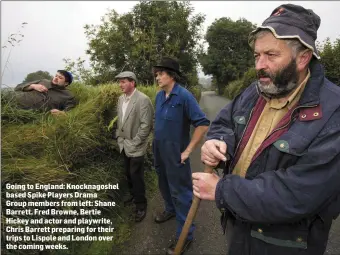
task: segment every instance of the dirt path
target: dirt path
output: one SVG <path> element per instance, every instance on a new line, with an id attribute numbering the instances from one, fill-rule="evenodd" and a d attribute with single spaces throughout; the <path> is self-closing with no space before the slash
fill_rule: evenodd
<path id="1" fill-rule="evenodd" d="M 169 221 L 162 224 L 156 224 L 153 219 L 155 211 L 163 211 L 163 201 L 158 191 L 153 198 L 148 201 L 148 210 L 146 218 L 142 222 L 135 225 L 129 241 L 124 246 L 124 250 L 114 254 L 138 255 L 145 254 L 165 254 L 167 248 L 171 239 L 175 238 L 176 222 L 174 218 Z M 217 210 L 214 202 L 206 201 L 202 201 L 198 212 L 196 216 L 196 229 L 193 242 L 191 248 L 184 254 L 189 255 L 200 254 L 215 255 L 226 254 L 227 249 L 225 238 L 221 231 L 219 218 L 220 212 Z M 214 92 L 203 92 L 200 105 L 210 120 L 213 120 L 221 108 L 227 104 L 228 100 L 220 96 L 216 96 Z M 340 217 L 333 225 L 327 249 L 326 255 L 340 255 Z M 199 171 L 203 171 L 203 166 L 200 162 L 200 146 L 191 154 L 191 166 L 193 172 Z"/>

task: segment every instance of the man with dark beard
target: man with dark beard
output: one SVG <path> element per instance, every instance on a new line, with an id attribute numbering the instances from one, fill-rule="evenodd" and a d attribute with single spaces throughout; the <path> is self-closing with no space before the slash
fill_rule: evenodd
<path id="1" fill-rule="evenodd" d="M 292 4 L 285 4 L 276 8 L 264 23 L 250 34 L 249 42 L 254 50 L 255 62 L 258 80 L 252 84 L 221 111 L 212 123 L 201 151 L 201 159 L 207 166 L 216 167 L 220 161 L 226 162 L 223 179 L 216 174 L 192 173 L 194 194 L 202 199 L 214 200 L 222 213 L 221 220 L 223 230 L 227 232 L 228 255 L 296 255 L 323 255 L 326 248 L 329 233 L 332 222 L 340 213 L 340 88 L 325 78 L 315 43 L 321 19 L 311 10 Z"/>
<path id="2" fill-rule="evenodd" d="M 25 109 L 31 109 L 43 111 L 50 111 L 54 115 L 64 114 L 64 113 L 72 108 L 76 106 L 76 101 L 74 97 L 70 91 L 66 87 L 70 85 L 73 81 L 73 77 L 71 73 L 67 71 L 63 70 L 58 70 L 56 74 L 52 80 L 45 79 L 39 80 L 27 83 L 23 83 L 16 86 L 15 91 L 16 91 L 15 95 L 17 104 L 20 108 Z"/>

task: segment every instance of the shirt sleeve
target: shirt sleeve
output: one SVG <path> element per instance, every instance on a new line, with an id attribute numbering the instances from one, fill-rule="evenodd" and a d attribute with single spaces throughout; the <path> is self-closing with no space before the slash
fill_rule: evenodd
<path id="1" fill-rule="evenodd" d="M 36 80 L 31 82 L 26 83 L 22 83 L 18 84 L 15 88 L 15 91 L 28 91 L 24 89 L 28 88 L 27 87 L 33 84 L 40 84 L 38 83 L 42 81 L 40 80 Z"/>
<path id="2" fill-rule="evenodd" d="M 210 125 L 210 121 L 207 118 L 205 114 L 200 108 L 194 96 L 189 92 L 188 91 L 185 103 L 185 111 L 192 124 L 195 128 L 199 126 L 208 126 Z"/>

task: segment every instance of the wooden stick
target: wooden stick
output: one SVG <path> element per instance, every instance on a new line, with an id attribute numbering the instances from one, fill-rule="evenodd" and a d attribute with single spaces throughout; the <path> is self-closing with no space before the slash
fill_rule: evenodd
<path id="1" fill-rule="evenodd" d="M 187 216 L 186 219 L 185 223 L 183 227 L 174 251 L 174 254 L 176 255 L 180 255 L 181 253 L 181 251 L 185 242 L 191 225 L 196 215 L 196 213 L 199 207 L 201 199 L 200 199 L 194 195 L 193 201 Z M 211 173 L 213 172 L 213 168 L 209 166 L 205 165 L 204 173 Z"/>

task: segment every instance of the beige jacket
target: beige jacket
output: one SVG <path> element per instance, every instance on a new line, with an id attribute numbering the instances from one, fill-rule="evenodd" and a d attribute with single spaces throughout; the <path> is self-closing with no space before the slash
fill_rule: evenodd
<path id="1" fill-rule="evenodd" d="M 126 110 L 125 115 L 123 120 L 122 117 L 122 107 L 124 99 L 124 94 L 120 96 L 117 104 L 118 120 L 116 134 L 117 139 L 120 150 L 121 153 L 123 149 L 128 157 L 137 157 L 142 156 L 146 153 L 147 147 L 148 137 L 152 129 L 154 110 L 150 98 L 141 92 L 136 89 L 135 93 L 132 96 Z"/>

